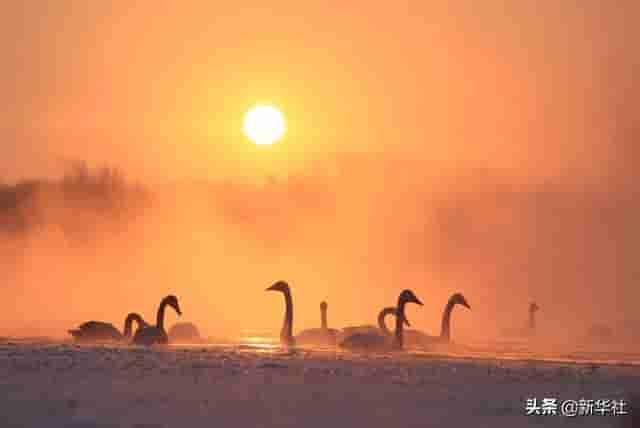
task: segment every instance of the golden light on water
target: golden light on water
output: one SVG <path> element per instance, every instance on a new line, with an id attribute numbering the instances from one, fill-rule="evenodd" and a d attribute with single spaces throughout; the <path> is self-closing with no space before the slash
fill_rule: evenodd
<path id="1" fill-rule="evenodd" d="M 268 145 L 272 144 L 283 136 L 286 127 L 284 117 L 281 111 L 275 107 L 268 105 L 259 105 L 250 109 L 246 114 L 244 119 L 243 128 L 245 135 L 256 144 L 261 145 Z"/>

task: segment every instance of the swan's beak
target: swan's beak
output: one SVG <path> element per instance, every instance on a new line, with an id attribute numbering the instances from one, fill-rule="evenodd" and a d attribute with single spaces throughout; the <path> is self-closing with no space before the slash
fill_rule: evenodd
<path id="1" fill-rule="evenodd" d="M 412 302 L 417 304 L 421 306 L 423 306 L 423 304 L 416 296 L 413 300 L 412 298 Z"/>
<path id="2" fill-rule="evenodd" d="M 182 314 L 181 310 L 179 306 L 180 305 L 176 305 L 175 309 L 178 315 L 181 316 Z"/>
<path id="3" fill-rule="evenodd" d="M 282 281 L 277 281 L 279 282 L 276 282 L 264 291 L 277 291 L 284 292 L 288 289 L 288 285 Z"/>
<path id="4" fill-rule="evenodd" d="M 466 302 L 466 301 L 462 303 L 462 305 L 469 309 L 471 309 L 470 305 Z"/>

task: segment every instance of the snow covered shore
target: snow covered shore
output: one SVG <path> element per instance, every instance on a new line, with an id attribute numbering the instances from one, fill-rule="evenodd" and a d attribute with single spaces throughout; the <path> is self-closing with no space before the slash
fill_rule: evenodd
<path id="1" fill-rule="evenodd" d="M 632 426 L 632 416 L 525 416 L 526 398 L 589 399 L 625 399 L 629 404 L 627 410 L 631 413 L 635 394 L 640 393 L 640 367 L 632 365 L 602 365 L 536 361 L 449 357 L 416 353 L 362 356 L 323 350 L 297 350 L 289 354 L 276 348 L 258 348 L 235 346 L 170 347 L 153 349 L 110 346 L 81 346 L 57 343 L 0 342 L 0 420 L 3 427 L 83 428 L 104 427 L 148 428 L 173 427 L 305 427 L 316 428 L 363 427 L 487 427 L 568 426 L 601 427 Z"/>

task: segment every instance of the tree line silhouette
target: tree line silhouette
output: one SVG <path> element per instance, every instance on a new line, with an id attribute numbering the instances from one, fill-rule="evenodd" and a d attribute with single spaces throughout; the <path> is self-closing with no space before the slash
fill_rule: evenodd
<path id="1" fill-rule="evenodd" d="M 141 213 L 150 200 L 148 190 L 141 185 L 129 183 L 121 169 L 108 166 L 91 169 L 86 162 L 75 162 L 60 180 L 35 179 L 22 181 L 12 185 L 0 184 L 0 234 L 18 235 L 25 234 L 46 226 L 53 226 L 62 230 L 67 237 L 74 239 L 86 239 L 90 229 L 98 222 L 104 226 L 115 226 Z"/>
<path id="2" fill-rule="evenodd" d="M 102 232 L 116 233 L 155 208 L 162 210 L 168 209 L 184 216 L 193 215 L 192 206 L 198 206 L 196 216 L 208 218 L 211 222 L 219 221 L 228 226 L 235 226 L 258 239 L 268 240 L 289 227 L 295 227 L 295 217 L 317 214 L 331 204 L 329 188 L 316 177 L 298 175 L 285 178 L 267 177 L 266 181 L 260 184 L 235 181 L 207 181 L 175 182 L 169 185 L 155 185 L 151 187 L 128 180 L 124 172 L 117 167 L 105 166 L 92 168 L 85 162 L 73 162 L 61 179 L 41 179 L 25 180 L 12 185 L 0 183 L 0 235 L 27 235 L 44 227 L 54 227 L 62 231 L 66 237 L 77 242 L 85 241 Z"/>

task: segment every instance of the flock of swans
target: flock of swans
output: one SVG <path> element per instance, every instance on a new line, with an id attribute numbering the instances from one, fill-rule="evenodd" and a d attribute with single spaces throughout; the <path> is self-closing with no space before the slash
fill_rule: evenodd
<path id="1" fill-rule="evenodd" d="M 265 290 L 283 293 L 285 304 L 285 315 L 280 334 L 280 343 L 287 348 L 298 344 L 307 345 L 337 346 L 343 349 L 358 351 L 369 351 L 402 350 L 405 346 L 414 347 L 426 347 L 434 345 L 449 345 L 451 341 L 451 315 L 456 304 L 471 310 L 470 305 L 460 292 L 452 295 L 445 306 L 442 317 L 440 334 L 435 336 L 416 330 L 403 328 L 411 326 L 405 314 L 405 308 L 408 303 L 423 305 L 413 291 L 406 289 L 400 293 L 396 305 L 383 308 L 379 313 L 377 326 L 366 325 L 346 327 L 341 330 L 329 328 L 327 318 L 328 305 L 325 301 L 320 303 L 321 327 L 301 331 L 297 336 L 293 336 L 293 300 L 290 285 L 284 281 L 278 281 Z M 110 323 L 95 321 L 89 321 L 68 332 L 79 342 L 115 341 L 146 346 L 168 344 L 171 340 L 195 342 L 202 341 L 196 326 L 191 323 L 179 323 L 174 325 L 167 334 L 164 324 L 166 306 L 173 308 L 178 315 L 182 314 L 177 297 L 172 294 L 162 299 L 158 308 L 155 325 L 149 324 L 137 313 L 131 313 L 127 315 L 122 333 Z M 535 313 L 539 307 L 533 302 L 529 309 L 529 324 L 524 328 L 506 332 L 505 335 L 526 335 L 532 331 L 535 326 Z M 395 316 L 395 327 L 392 332 L 385 323 L 386 317 L 391 315 Z M 133 322 L 138 325 L 132 338 Z"/>
<path id="2" fill-rule="evenodd" d="M 162 299 L 157 312 L 156 325 L 150 325 L 138 313 L 131 313 L 127 315 L 123 333 L 120 333 L 116 327 L 109 323 L 97 321 L 89 321 L 82 324 L 76 329 L 68 331 L 76 340 L 84 342 L 101 341 L 112 341 L 127 342 L 131 340 L 132 325 L 135 320 L 138 326 L 132 340 L 134 344 L 142 345 L 165 344 L 169 344 L 169 336 L 164 327 L 164 318 L 166 307 L 169 306 L 173 308 L 179 316 L 182 314 L 177 297 L 173 295 L 169 295 Z"/>

